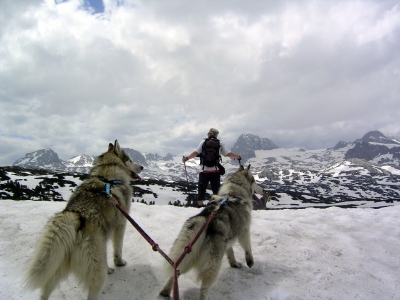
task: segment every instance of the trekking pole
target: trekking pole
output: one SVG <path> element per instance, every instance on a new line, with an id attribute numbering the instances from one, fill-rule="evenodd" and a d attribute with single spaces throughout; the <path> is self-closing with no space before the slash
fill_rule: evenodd
<path id="1" fill-rule="evenodd" d="M 186 175 L 187 184 L 189 184 L 188 180 L 188 176 L 186 166 L 186 162 L 184 162 L 185 175 Z"/>

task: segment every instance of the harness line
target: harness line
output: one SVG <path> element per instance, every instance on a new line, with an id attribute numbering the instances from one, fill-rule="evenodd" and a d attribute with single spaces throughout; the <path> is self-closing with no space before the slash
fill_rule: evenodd
<path id="1" fill-rule="evenodd" d="M 185 257 L 185 256 L 191 252 L 193 246 L 200 236 L 207 228 L 212 219 L 215 215 L 219 209 L 227 200 L 227 198 L 222 199 L 217 205 L 211 213 L 203 225 L 184 249 L 182 253 L 179 257 L 175 263 L 150 237 L 130 216 L 126 211 L 121 205 L 118 200 L 111 192 L 111 184 L 120 184 L 123 182 L 116 180 L 114 181 L 107 181 L 105 184 L 105 191 L 104 191 L 112 202 L 135 228 L 144 238 L 152 247 L 153 251 L 156 251 L 160 253 L 174 269 L 172 296 L 172 300 L 179 300 L 179 296 L 178 277 L 180 274 L 179 270 L 177 270 L 178 267 Z M 105 181 L 105 180 L 99 179 Z"/>

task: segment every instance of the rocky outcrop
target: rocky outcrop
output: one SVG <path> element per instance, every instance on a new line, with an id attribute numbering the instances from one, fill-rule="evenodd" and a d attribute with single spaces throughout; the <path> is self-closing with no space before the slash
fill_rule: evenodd
<path id="1" fill-rule="evenodd" d="M 349 143 L 341 141 L 337 143 L 332 149 L 334 150 L 338 150 L 343 148 L 349 145 Z"/>
<path id="2" fill-rule="evenodd" d="M 353 159 L 353 158 L 365 160 L 370 161 L 374 160 L 379 163 L 387 163 L 391 161 L 395 161 L 399 160 L 400 156 L 400 142 L 392 138 L 387 137 L 378 131 L 371 131 L 366 134 L 360 139 L 356 140 L 353 144 L 354 146 L 345 153 L 345 159 Z"/>
<path id="3" fill-rule="evenodd" d="M 242 134 L 238 139 L 231 150 L 232 152 L 237 154 L 241 156 L 245 160 L 255 157 L 255 150 L 270 150 L 275 149 L 279 147 L 267 138 L 261 138 L 258 136 L 250 134 Z"/>
<path id="4" fill-rule="evenodd" d="M 349 159 L 356 158 L 366 160 L 371 160 L 378 156 L 379 155 L 384 155 L 388 153 L 389 153 L 389 148 L 385 146 L 381 145 L 377 145 L 371 144 L 368 142 L 362 140 L 357 142 L 356 142 L 355 146 L 351 149 L 348 150 L 345 155 L 345 159 Z"/>

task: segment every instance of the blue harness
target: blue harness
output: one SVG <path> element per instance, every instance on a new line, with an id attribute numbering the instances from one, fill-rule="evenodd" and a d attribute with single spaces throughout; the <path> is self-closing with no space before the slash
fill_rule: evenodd
<path id="1" fill-rule="evenodd" d="M 225 205 L 228 199 L 229 198 L 225 198 L 221 200 L 220 201 L 220 205 Z"/>
<path id="2" fill-rule="evenodd" d="M 111 186 L 114 185 L 118 185 L 122 184 L 122 181 L 118 180 L 108 180 L 103 177 L 98 177 L 98 179 L 105 183 L 105 190 L 101 192 L 104 193 L 108 196 L 112 195 L 111 194 Z"/>

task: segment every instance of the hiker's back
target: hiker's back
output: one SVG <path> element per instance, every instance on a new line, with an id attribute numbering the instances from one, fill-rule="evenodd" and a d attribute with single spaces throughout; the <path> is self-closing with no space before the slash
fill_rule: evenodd
<path id="1" fill-rule="evenodd" d="M 203 147 L 202 145 L 201 162 L 200 162 L 203 166 L 210 167 L 216 167 L 220 159 L 220 141 L 216 138 L 211 137 L 204 140 Z"/>

